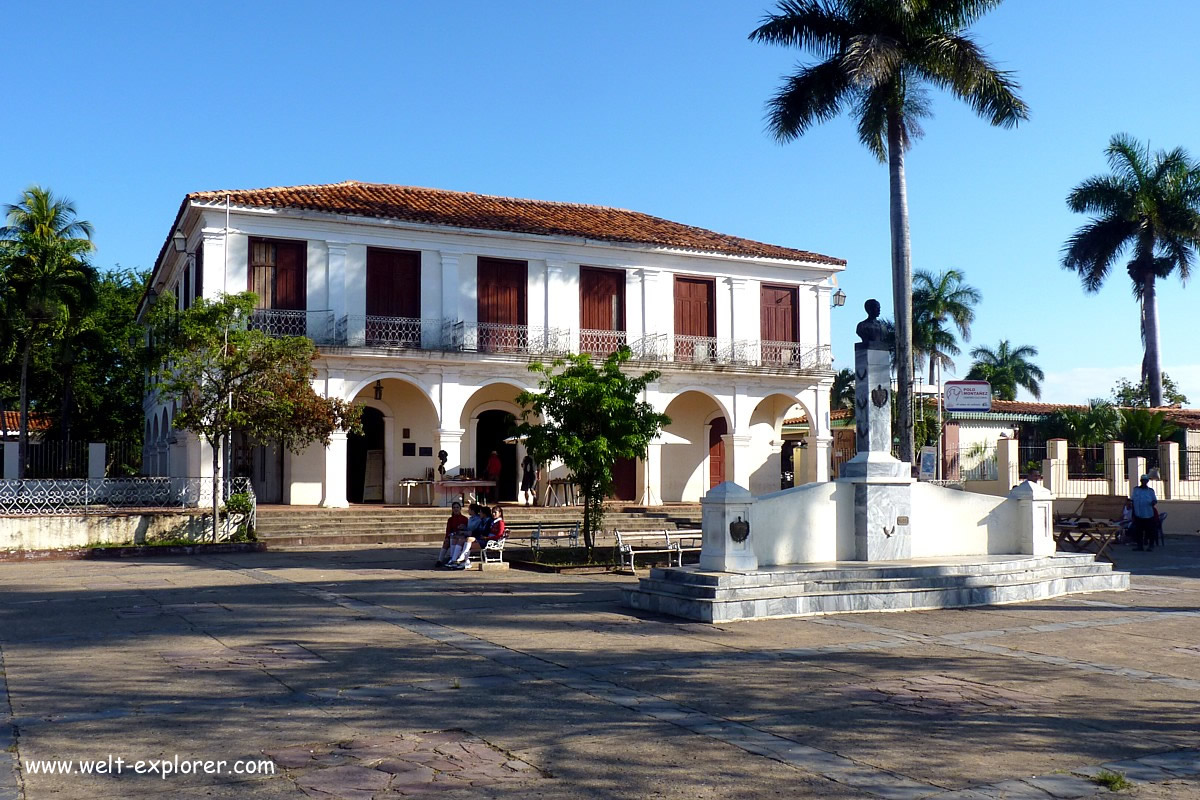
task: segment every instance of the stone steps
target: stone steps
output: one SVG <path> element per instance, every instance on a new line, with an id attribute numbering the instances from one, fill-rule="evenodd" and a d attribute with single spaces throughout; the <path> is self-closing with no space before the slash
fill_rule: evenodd
<path id="1" fill-rule="evenodd" d="M 836 565 L 801 565 L 770 568 L 747 574 L 707 573 L 693 567 L 655 569 L 634 588 L 622 589 L 624 603 L 637 609 L 710 622 L 841 613 L 961 607 L 1021 602 L 1077 593 L 1128 589 L 1129 573 L 1113 571 L 1111 563 L 1097 561 L 1089 554 L 1063 554 L 1044 557 L 981 557 L 976 560 L 952 559 L 940 564 L 901 562 L 872 565 L 842 562 Z"/>

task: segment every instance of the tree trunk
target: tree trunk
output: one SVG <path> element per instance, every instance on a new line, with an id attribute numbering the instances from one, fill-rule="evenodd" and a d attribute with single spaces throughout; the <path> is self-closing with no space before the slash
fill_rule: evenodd
<path id="1" fill-rule="evenodd" d="M 28 407 L 29 403 L 28 392 L 28 374 L 31 357 L 32 341 L 26 338 L 23 349 L 19 393 L 19 405 L 20 409 L 19 422 L 17 479 L 24 479 L 28 454 Z"/>
<path id="2" fill-rule="evenodd" d="M 1148 271 L 1143 280 L 1142 292 L 1145 344 L 1146 379 L 1151 407 L 1163 407 L 1163 397 L 1160 349 L 1155 278 L 1154 272 Z"/>
<path id="3" fill-rule="evenodd" d="M 912 297 L 911 254 L 901 121 L 898 113 L 894 112 L 888 115 L 888 155 L 889 159 L 892 280 L 895 327 L 897 377 L 897 391 L 895 399 L 898 411 L 899 459 L 910 463 L 914 460 L 912 374 L 909 366 L 912 362 Z"/>

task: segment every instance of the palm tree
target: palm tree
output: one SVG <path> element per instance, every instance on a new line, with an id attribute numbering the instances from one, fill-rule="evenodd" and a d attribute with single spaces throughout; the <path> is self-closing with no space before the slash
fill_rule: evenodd
<path id="1" fill-rule="evenodd" d="M 918 121 L 930 113 L 926 87 L 930 85 L 959 97 L 993 125 L 1009 127 L 1028 117 L 1027 105 L 1016 96 L 1018 86 L 1010 73 L 996 68 L 966 29 L 1001 0 L 922 0 L 913 3 L 894 0 L 779 0 L 776 13 L 767 15 L 749 37 L 760 42 L 805 48 L 819 60 L 816 64 L 803 65 L 787 79 L 768 105 L 768 128 L 778 141 L 790 141 L 803 134 L 815 123 L 833 119 L 845 107 L 857 118 L 858 139 L 881 161 L 889 163 L 893 300 L 897 334 L 897 363 L 912 364 L 911 258 L 904 154 L 922 132 Z M 897 374 L 901 459 L 913 460 L 912 377 L 903 369 Z"/>
<path id="2" fill-rule="evenodd" d="M 85 259 L 93 249 L 91 224 L 77 218 L 74 205 L 65 198 L 56 198 L 51 191 L 35 185 L 26 189 L 18 203 L 5 206 L 9 225 L 0 229 L 0 264 L 3 268 L 5 301 L 20 357 L 18 477 L 23 477 L 28 454 L 28 376 L 32 352 L 37 345 L 61 337 L 72 321 L 94 301 L 97 272 Z"/>
<path id="3" fill-rule="evenodd" d="M 1044 380 L 1044 372 L 1028 359 L 1038 355 L 1036 347 L 1024 345 L 1013 348 L 1008 340 L 1001 340 L 995 351 L 983 345 L 974 349 L 970 353 L 975 360 L 966 378 L 970 380 L 985 380 L 990 382 L 993 397 L 1003 400 L 1015 400 L 1018 386 L 1025 389 L 1036 398 L 1040 398 L 1040 381 Z"/>
<path id="4" fill-rule="evenodd" d="M 1063 267 L 1078 272 L 1086 292 L 1098 292 L 1113 265 L 1129 249 L 1132 255 L 1126 266 L 1141 308 L 1141 327 L 1144 344 L 1143 379 L 1148 385 L 1151 406 L 1160 407 L 1163 401 L 1161 363 L 1155 281 L 1176 271 L 1183 282 L 1189 277 L 1191 265 L 1200 241 L 1200 167 L 1182 148 L 1154 153 L 1126 134 L 1118 134 L 1111 139 L 1105 154 L 1113 174 L 1088 178 L 1073 189 L 1067 199 L 1068 206 L 1075 212 L 1094 214 L 1094 219 L 1073 235 L 1064 248 Z"/>
<path id="5" fill-rule="evenodd" d="M 830 406 L 832 410 L 843 409 L 854 410 L 855 380 L 853 368 L 843 368 L 835 375 L 830 394 Z"/>
<path id="6" fill-rule="evenodd" d="M 981 301 L 980 291 L 964 282 L 964 274 L 955 268 L 936 275 L 921 269 L 913 273 L 913 347 L 921 361 L 929 359 L 929 383 L 935 383 L 935 367 L 938 362 L 953 371 L 954 365 L 950 357 L 960 353 L 953 331 L 947 329 L 948 322 L 957 328 L 964 341 L 970 341 L 970 326 L 974 319 L 974 306 Z"/>

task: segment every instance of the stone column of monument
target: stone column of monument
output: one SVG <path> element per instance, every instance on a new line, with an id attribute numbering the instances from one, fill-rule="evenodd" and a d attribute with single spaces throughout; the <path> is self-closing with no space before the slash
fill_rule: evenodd
<path id="1" fill-rule="evenodd" d="M 873 298 L 864 304 L 869 317 L 857 325 L 857 333 L 862 341 L 855 344 L 855 410 L 857 455 L 842 466 L 839 480 L 854 484 L 854 507 L 856 559 L 863 561 L 905 560 L 911 556 L 911 465 L 892 457 L 891 408 L 892 403 L 890 353 L 884 338 L 885 330 L 879 319 L 880 305 Z"/>

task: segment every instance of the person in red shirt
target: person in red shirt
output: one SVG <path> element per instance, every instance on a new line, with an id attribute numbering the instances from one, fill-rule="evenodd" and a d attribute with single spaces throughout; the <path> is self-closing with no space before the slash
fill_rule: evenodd
<path id="1" fill-rule="evenodd" d="M 497 451 L 493 450 L 490 455 L 486 464 L 486 479 L 496 483 L 495 487 L 489 489 L 488 494 L 496 493 L 492 496 L 499 500 L 499 483 L 503 469 L 502 463 Z"/>
<path id="2" fill-rule="evenodd" d="M 447 521 L 444 541 L 437 562 L 437 566 L 445 566 L 450 560 L 451 545 L 452 537 L 466 530 L 468 520 L 466 516 L 461 513 L 462 509 L 461 503 L 455 502 L 451 505 L 452 513 Z"/>

